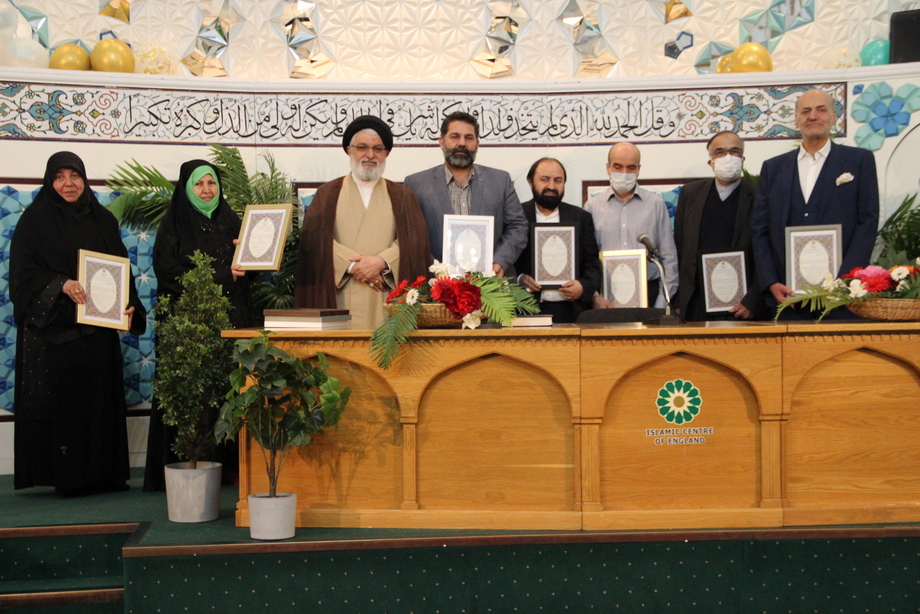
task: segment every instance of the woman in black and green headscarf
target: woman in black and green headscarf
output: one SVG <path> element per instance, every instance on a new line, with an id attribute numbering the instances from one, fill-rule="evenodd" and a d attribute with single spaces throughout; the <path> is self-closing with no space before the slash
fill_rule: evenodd
<path id="1" fill-rule="evenodd" d="M 184 291 L 178 279 L 194 267 L 190 258 L 197 249 L 213 258 L 214 278 L 231 302 L 230 321 L 235 329 L 256 326 L 256 313 L 252 304 L 249 280 L 243 271 L 231 268 L 235 247 L 232 241 L 239 236 L 241 220 L 224 199 L 221 189 L 220 174 L 216 168 L 205 160 L 191 160 L 182 165 L 170 206 L 159 226 L 153 251 L 153 265 L 157 280 L 157 296 L 169 296 L 174 303 Z M 178 460 L 170 450 L 174 429 L 164 426 L 155 400 L 151 413 L 144 487 L 145 491 L 165 490 L 163 466 Z M 227 465 L 235 462 L 234 458 L 218 458 L 224 465 L 224 472 L 232 475 L 232 468 Z"/>

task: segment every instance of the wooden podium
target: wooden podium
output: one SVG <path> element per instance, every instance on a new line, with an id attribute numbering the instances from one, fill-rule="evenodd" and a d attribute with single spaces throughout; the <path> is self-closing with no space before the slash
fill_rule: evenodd
<path id="1" fill-rule="evenodd" d="M 390 371 L 380 371 L 369 357 L 370 331 L 288 331 L 275 335 L 280 347 L 306 358 L 321 350 L 330 358 L 332 374 L 354 390 L 339 426 L 289 456 L 278 489 L 298 493 L 298 526 L 573 530 L 588 529 L 712 528 L 910 521 L 920 520 L 920 444 L 910 428 L 920 394 L 920 324 L 857 323 L 789 326 L 765 323 L 720 323 L 664 327 L 639 325 L 558 325 L 550 329 L 417 330 Z M 261 450 L 243 437 L 240 443 L 240 495 L 236 523 L 248 525 L 247 494 L 268 491 Z M 226 331 L 228 337 L 250 337 L 255 331 Z M 694 398 L 696 414 L 686 411 Z"/>

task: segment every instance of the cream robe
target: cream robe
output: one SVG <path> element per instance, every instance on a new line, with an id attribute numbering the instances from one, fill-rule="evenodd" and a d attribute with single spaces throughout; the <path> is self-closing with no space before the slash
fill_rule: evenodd
<path id="1" fill-rule="evenodd" d="M 337 204 L 333 251 L 338 308 L 349 309 L 352 316 L 351 329 L 372 330 L 381 325 L 385 318 L 384 301 L 396 284 L 394 273 L 399 271 L 399 250 L 391 203 L 384 179 L 379 180 L 374 187 L 368 207 L 365 209 L 359 190 L 350 173 L 345 177 Z M 356 281 L 346 272 L 352 258 L 363 255 L 378 255 L 387 262 L 391 272 L 383 277 L 388 287 L 384 292 L 377 292 L 364 283 Z"/>

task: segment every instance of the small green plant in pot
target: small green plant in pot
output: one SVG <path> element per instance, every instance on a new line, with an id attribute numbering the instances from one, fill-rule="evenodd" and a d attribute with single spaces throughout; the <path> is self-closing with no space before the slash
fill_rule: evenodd
<path id="1" fill-rule="evenodd" d="M 169 519 L 179 522 L 196 522 L 216 519 L 219 514 L 220 464 L 201 462 L 202 457 L 214 446 L 213 425 L 229 388 L 228 377 L 234 366 L 230 359 L 231 341 L 221 337 L 221 331 L 231 328 L 228 315 L 230 304 L 213 278 L 212 258 L 196 251 L 191 259 L 195 267 L 179 278 L 184 290 L 177 301 L 163 295 L 156 304 L 157 366 L 154 391 L 164 424 L 176 427 L 177 433 L 171 448 L 180 458 L 189 461 L 168 466 L 166 470 Z M 200 471 L 206 478 L 197 477 L 188 471 Z M 201 483 L 207 484 L 206 492 L 202 492 Z"/>
<path id="2" fill-rule="evenodd" d="M 296 494 L 277 492 L 278 480 L 286 458 L 294 448 L 310 444 L 314 435 L 323 432 L 323 428 L 336 425 L 347 404 L 351 391 L 348 387 L 341 389 L 339 380 L 328 375 L 329 361 L 321 352 L 316 355 L 316 364 L 291 355 L 274 344 L 267 331 L 262 331 L 258 337 L 238 340 L 234 345 L 233 359 L 240 366 L 229 376 L 232 388 L 221 410 L 215 431 L 218 441 L 235 438 L 244 426 L 261 449 L 269 483 L 269 494 L 265 495 L 249 495 L 251 536 L 257 539 L 282 539 L 293 536 L 296 517 Z M 264 505 L 283 507 L 284 521 L 258 518 L 255 507 Z"/>

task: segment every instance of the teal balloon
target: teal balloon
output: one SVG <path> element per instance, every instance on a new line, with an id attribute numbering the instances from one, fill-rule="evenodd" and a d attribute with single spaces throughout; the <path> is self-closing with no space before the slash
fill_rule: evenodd
<path id="1" fill-rule="evenodd" d="M 870 66 L 887 65 L 889 62 L 890 48 L 890 40 L 874 40 L 867 43 L 860 52 L 860 56 L 863 66 Z"/>

